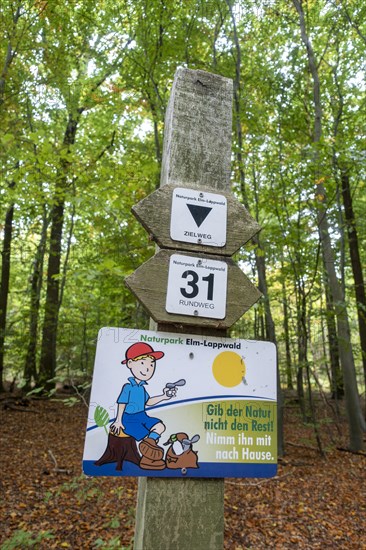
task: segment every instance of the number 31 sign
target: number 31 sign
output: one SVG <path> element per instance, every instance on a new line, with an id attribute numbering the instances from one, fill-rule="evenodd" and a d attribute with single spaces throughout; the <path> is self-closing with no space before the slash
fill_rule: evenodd
<path id="1" fill-rule="evenodd" d="M 170 258 L 166 304 L 166 311 L 171 313 L 201 317 L 207 317 L 219 319 L 224 319 L 226 315 L 227 277 L 228 270 L 226 262 L 208 259 L 199 258 L 177 254 L 173 254 Z"/>

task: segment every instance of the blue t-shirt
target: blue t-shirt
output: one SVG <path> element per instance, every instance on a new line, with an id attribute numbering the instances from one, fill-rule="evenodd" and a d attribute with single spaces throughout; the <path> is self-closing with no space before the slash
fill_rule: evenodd
<path id="1" fill-rule="evenodd" d="M 144 387 L 147 384 L 144 380 L 139 383 L 131 376 L 128 381 L 123 387 L 121 392 L 117 400 L 117 403 L 122 404 L 126 404 L 125 412 L 129 414 L 133 414 L 144 411 L 146 403 L 149 399 L 149 395 Z"/>

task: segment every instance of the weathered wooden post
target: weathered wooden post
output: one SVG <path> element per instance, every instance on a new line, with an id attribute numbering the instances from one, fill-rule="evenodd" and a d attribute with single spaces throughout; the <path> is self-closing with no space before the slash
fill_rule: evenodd
<path id="1" fill-rule="evenodd" d="M 163 250 L 142 266 L 125 282 L 143 303 L 157 323 L 157 330 L 213 336 L 226 336 L 226 331 L 261 295 L 229 257 L 260 228 L 230 193 L 232 114 L 232 80 L 201 71 L 179 69 L 176 74 L 166 115 L 161 188 L 134 208 L 134 213 Z M 134 550 L 206 550 L 223 548 L 224 526 L 223 504 L 224 500 L 224 479 L 182 479 L 140 478 L 139 485 Z M 214 290 L 211 276 L 203 277 L 204 284 L 193 271 L 187 279 L 186 297 L 196 296 L 201 290 L 200 283 L 217 307 L 215 313 L 189 308 L 189 300 L 176 300 L 174 274 L 172 258 L 177 250 L 201 255 L 202 261 L 222 261 L 227 271 L 227 293 L 217 277 Z M 199 196 L 209 193 L 219 193 L 223 201 L 211 201 L 216 218 L 209 233 L 199 233 L 200 224 L 211 208 L 199 205 Z M 185 200 L 184 189 L 189 189 L 191 198 L 197 198 L 197 209 L 190 205 L 193 225 L 184 221 L 184 214 L 179 204 Z M 171 293 L 171 305 L 165 298 Z"/>
<path id="2" fill-rule="evenodd" d="M 221 550 L 224 542 L 224 477 L 270 477 L 276 474 L 276 356 L 273 343 L 227 338 L 225 333 L 261 295 L 230 257 L 261 228 L 230 191 L 232 81 L 206 72 L 181 69 L 176 74 L 166 117 L 161 187 L 134 207 L 133 211 L 161 249 L 124 281 L 149 312 L 158 330 L 106 327 L 99 330 L 82 470 L 88 475 L 131 475 L 140 477 L 139 485 L 134 550 Z M 117 405 L 116 417 L 111 416 L 112 404 Z"/>

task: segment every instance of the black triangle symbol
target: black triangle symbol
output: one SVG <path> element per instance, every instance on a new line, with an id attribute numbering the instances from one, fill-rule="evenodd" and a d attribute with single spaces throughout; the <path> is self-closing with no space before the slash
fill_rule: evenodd
<path id="1" fill-rule="evenodd" d="M 212 209 L 211 207 L 199 206 L 200 205 L 191 204 L 187 204 L 187 206 L 191 213 L 197 225 L 197 227 L 200 227 L 203 222 L 206 218 Z"/>

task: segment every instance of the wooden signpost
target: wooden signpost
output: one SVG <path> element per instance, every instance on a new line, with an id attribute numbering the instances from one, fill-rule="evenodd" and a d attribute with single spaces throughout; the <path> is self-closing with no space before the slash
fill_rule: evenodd
<path id="1" fill-rule="evenodd" d="M 259 299 L 260 293 L 229 257 L 259 231 L 260 227 L 230 192 L 232 113 L 232 80 L 201 71 L 178 69 L 175 78 L 166 115 L 165 125 L 161 188 L 133 208 L 135 215 L 162 249 L 125 281 L 128 286 L 147 309 L 160 331 L 183 332 L 205 335 L 226 336 L 226 330 Z M 139 487 L 134 550 L 217 550 L 223 548 L 224 519 L 223 512 L 223 479 L 174 479 L 140 478 Z"/>

